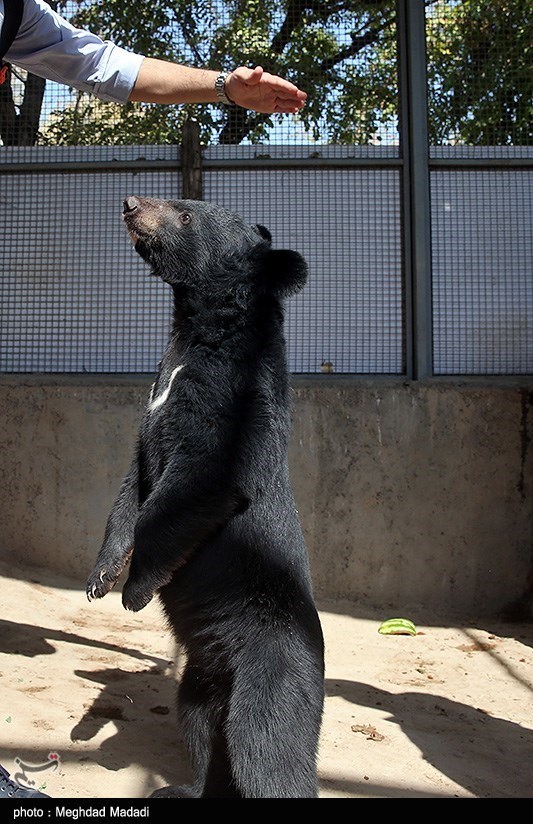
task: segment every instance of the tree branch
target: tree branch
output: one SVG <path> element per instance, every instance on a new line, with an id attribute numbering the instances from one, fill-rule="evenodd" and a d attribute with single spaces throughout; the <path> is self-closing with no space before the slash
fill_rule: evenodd
<path id="1" fill-rule="evenodd" d="M 293 33 L 303 20 L 305 8 L 305 3 L 301 3 L 296 0 L 290 0 L 287 4 L 287 10 L 285 18 L 277 34 L 273 37 L 271 45 L 272 51 L 277 54 L 281 54 L 286 45 L 290 42 Z"/>
<path id="2" fill-rule="evenodd" d="M 45 88 L 45 80 L 32 74 L 28 73 L 24 86 L 23 100 L 18 114 L 15 106 L 11 84 L 12 70 L 10 66 L 6 81 L 0 87 L 0 132 L 4 146 L 34 146 L 37 137 L 43 97 Z"/>
<path id="3" fill-rule="evenodd" d="M 239 144 L 254 128 L 263 123 L 268 119 L 269 115 L 261 113 L 251 112 L 245 109 L 237 107 L 232 107 L 227 110 L 226 121 L 219 135 L 219 143 L 223 145 L 232 145 Z"/>
<path id="4" fill-rule="evenodd" d="M 380 27 L 373 29 L 358 37 L 352 36 L 352 42 L 350 46 L 340 50 L 337 54 L 327 58 L 319 64 L 320 70 L 324 72 L 347 59 L 354 56 L 367 46 L 377 41 L 380 34 L 394 22 L 391 20 L 386 20 Z"/>

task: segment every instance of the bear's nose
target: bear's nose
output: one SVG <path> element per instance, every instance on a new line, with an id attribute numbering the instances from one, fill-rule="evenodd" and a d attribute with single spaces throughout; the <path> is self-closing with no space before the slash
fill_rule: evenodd
<path id="1" fill-rule="evenodd" d="M 133 212 L 137 209 L 139 204 L 138 199 L 134 196 L 130 196 L 125 198 L 123 202 L 123 213 Z"/>

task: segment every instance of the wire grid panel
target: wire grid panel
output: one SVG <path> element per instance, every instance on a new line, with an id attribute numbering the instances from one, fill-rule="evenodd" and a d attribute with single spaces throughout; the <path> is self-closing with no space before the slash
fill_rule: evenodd
<path id="1" fill-rule="evenodd" d="M 3 174 L 0 245 L 1 275 L 0 330 L 0 370 L 6 372 L 153 372 L 160 358 L 167 336 L 171 314 L 171 294 L 168 286 L 149 276 L 149 270 L 134 251 L 121 220 L 123 198 L 129 194 L 150 195 L 172 198 L 179 196 L 180 176 L 150 172 L 78 173 Z"/>
<path id="2" fill-rule="evenodd" d="M 293 248 L 306 258 L 309 268 L 308 282 L 302 292 L 288 300 L 286 310 L 286 331 L 290 370 L 296 373 L 315 373 L 323 371 L 356 374 L 400 374 L 404 369 L 402 257 L 401 253 L 399 175 L 395 170 L 291 170 L 218 171 L 205 173 L 204 197 L 239 213 L 251 223 L 263 223 L 272 233 L 274 248 Z"/>
<path id="3" fill-rule="evenodd" d="M 171 314 L 171 294 L 167 286 L 150 277 L 146 265 L 135 254 L 121 220 L 122 200 L 128 193 L 172 199 L 179 198 L 179 180 L 174 172 L 165 171 L 7 174 L 2 177 L 3 220 L 0 328 L 0 370 L 6 372 L 152 372 L 160 359 L 168 332 Z M 252 223 L 264 223 L 272 232 L 276 248 L 294 248 L 306 257 L 311 272 L 306 290 L 289 302 L 286 323 L 290 369 L 295 372 L 319 372 L 326 368 L 343 373 L 401 373 L 403 368 L 402 277 L 398 172 L 381 170 L 268 171 L 231 171 L 206 172 L 204 197 L 241 214 Z"/>
<path id="4" fill-rule="evenodd" d="M 434 342 L 434 370 L 436 374 L 480 375 L 487 374 L 533 374 L 533 266 L 532 171 L 491 169 L 487 170 L 436 170 L 431 173 L 432 213 L 432 251 Z"/>

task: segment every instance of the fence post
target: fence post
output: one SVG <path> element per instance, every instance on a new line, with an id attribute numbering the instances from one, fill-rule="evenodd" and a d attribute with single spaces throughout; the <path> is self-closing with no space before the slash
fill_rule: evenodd
<path id="1" fill-rule="evenodd" d="M 400 135 L 403 163 L 402 195 L 404 256 L 406 276 L 406 367 L 408 378 L 419 379 L 431 376 L 433 371 L 431 269 L 431 233 L 427 89 L 427 66 L 424 0 L 397 0 L 398 51 L 400 104 Z"/>
<path id="2" fill-rule="evenodd" d="M 192 119 L 187 119 L 184 124 L 183 128 L 181 148 L 180 156 L 181 160 L 182 184 L 182 197 L 186 199 L 190 199 L 203 200 L 202 174 L 202 155 L 200 139 L 200 130 L 198 122 Z"/>

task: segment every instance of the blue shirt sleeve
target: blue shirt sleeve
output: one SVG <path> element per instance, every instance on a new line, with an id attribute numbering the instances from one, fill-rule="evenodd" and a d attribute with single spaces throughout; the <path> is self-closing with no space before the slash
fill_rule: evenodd
<path id="1" fill-rule="evenodd" d="M 4 59 L 12 64 L 44 78 L 93 94 L 102 100 L 123 103 L 127 101 L 135 83 L 144 56 L 128 51 L 87 31 L 76 28 L 58 14 L 43 0 L 24 0 L 24 12 L 19 32 Z M 3 0 L 0 0 L 0 22 L 3 22 Z"/>

